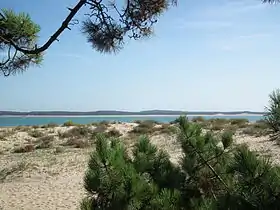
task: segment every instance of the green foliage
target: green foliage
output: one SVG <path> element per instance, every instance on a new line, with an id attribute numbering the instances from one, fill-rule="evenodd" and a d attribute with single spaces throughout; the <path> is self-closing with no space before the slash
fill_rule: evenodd
<path id="1" fill-rule="evenodd" d="M 50 47 L 52 43 L 56 41 L 65 29 L 71 29 L 70 27 L 74 25 L 71 21 L 81 8 L 85 7 L 89 8 L 85 15 L 87 19 L 81 21 L 77 20 L 77 23 L 82 23 L 82 33 L 86 36 L 87 40 L 96 51 L 108 53 L 116 52 L 122 48 L 126 37 L 137 40 L 143 37 L 147 37 L 152 34 L 153 25 L 157 22 L 158 17 L 176 0 L 159 0 L 155 2 L 147 1 L 128 1 L 123 4 L 116 3 L 109 1 L 87 0 L 80 0 L 73 8 L 69 8 L 70 14 L 65 18 L 60 26 L 41 47 L 37 47 L 37 39 L 40 27 L 32 21 L 28 14 L 22 13 L 17 14 L 10 10 L 4 10 L 0 11 L 0 50 L 3 58 L 0 64 L 0 71 L 6 76 L 17 73 L 26 69 L 32 64 L 39 64 L 42 60 L 41 54 Z"/>
<path id="2" fill-rule="evenodd" d="M 71 126 L 75 126 L 76 125 L 73 121 L 69 120 L 69 121 L 64 122 L 63 126 L 67 127 Z"/>
<path id="3" fill-rule="evenodd" d="M 177 121 L 180 127 L 178 137 L 183 153 L 182 159 L 176 164 L 172 163 L 168 154 L 152 144 L 146 136 L 141 136 L 130 156 L 122 142 L 115 138 L 107 138 L 103 135 L 97 135 L 96 144 L 96 150 L 91 155 L 84 181 L 84 185 L 88 195 L 81 201 L 81 209 L 85 210 L 94 209 L 175 209 L 215 210 L 220 209 L 279 209 L 280 177 L 280 168 L 273 165 L 266 159 L 257 157 L 255 153 L 248 150 L 245 145 L 234 147 L 232 137 L 233 133 L 227 132 L 217 136 L 210 132 L 203 134 L 201 127 L 197 124 L 190 123 L 185 117 L 180 117 Z"/>
<path id="4" fill-rule="evenodd" d="M 273 134 L 273 138 L 279 140 L 280 138 L 280 91 L 279 89 L 275 89 L 269 96 L 270 100 L 269 99 L 269 104 L 266 108 L 267 113 L 265 116 L 265 121 L 271 130 Z"/>
<path id="5" fill-rule="evenodd" d="M 0 52 L 3 55 L 0 64 L 0 72 L 6 76 L 17 73 L 25 70 L 31 65 L 36 65 L 40 64 L 42 60 L 42 56 L 39 54 L 25 54 L 18 51 L 14 46 L 15 45 L 21 48 L 27 49 L 35 47 L 40 29 L 39 25 L 35 24 L 31 19 L 29 15 L 25 13 L 16 14 L 12 10 L 2 9 L 2 13 L 0 10 Z"/>

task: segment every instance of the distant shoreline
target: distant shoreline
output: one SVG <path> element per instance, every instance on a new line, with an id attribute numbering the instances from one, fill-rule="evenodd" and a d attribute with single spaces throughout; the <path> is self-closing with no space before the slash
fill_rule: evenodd
<path id="1" fill-rule="evenodd" d="M 121 118 L 126 117 L 178 117 L 182 115 L 166 115 L 162 114 L 164 115 L 0 115 L 0 118 L 8 117 L 12 117 L 31 118 L 40 118 L 38 117 L 45 118 L 50 118 L 69 117 L 73 118 L 84 117 L 94 117 L 98 118 L 99 117 L 106 118 L 117 117 Z M 243 113 L 239 114 L 197 114 L 187 114 L 187 116 L 191 116 L 196 117 L 200 116 L 202 117 L 206 116 L 205 117 L 213 116 L 215 117 L 224 116 L 262 116 L 265 114 L 258 114 Z"/>

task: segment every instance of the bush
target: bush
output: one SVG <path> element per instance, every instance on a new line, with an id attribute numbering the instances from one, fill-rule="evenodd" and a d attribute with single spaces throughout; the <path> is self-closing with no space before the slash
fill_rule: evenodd
<path id="1" fill-rule="evenodd" d="M 63 126 L 67 127 L 71 126 L 75 126 L 76 125 L 73 121 L 69 120 L 69 121 L 64 122 Z"/>
<path id="2" fill-rule="evenodd" d="M 40 128 L 51 128 L 58 127 L 58 124 L 54 123 L 49 123 L 45 125 L 40 126 L 42 127 Z"/>
<path id="3" fill-rule="evenodd" d="M 256 122 L 247 126 L 247 127 L 242 130 L 242 133 L 248 135 L 257 137 L 264 136 L 269 134 L 268 129 L 268 125 L 265 123 L 261 121 L 262 122 Z"/>
<path id="4" fill-rule="evenodd" d="M 193 117 L 192 120 L 192 122 L 199 123 L 205 122 L 206 121 L 204 117 L 200 116 L 196 116 L 198 117 Z"/>
<path id="5" fill-rule="evenodd" d="M 278 141 L 280 140 L 280 89 L 275 89 L 269 96 L 269 103 L 268 107 L 265 108 L 267 112 L 267 113 L 265 116 L 265 121 L 271 130 L 272 136 L 272 138 Z"/>
<path id="6" fill-rule="evenodd" d="M 35 146 L 32 144 L 26 144 L 28 145 L 23 145 L 15 148 L 13 151 L 15 153 L 24 153 L 31 152 L 35 150 Z"/>
<path id="7" fill-rule="evenodd" d="M 104 124 L 101 124 L 97 125 L 93 131 L 94 134 L 103 133 L 107 131 L 107 126 Z"/>
<path id="8" fill-rule="evenodd" d="M 109 137 L 119 137 L 123 135 L 119 132 L 119 131 L 115 129 L 112 129 L 108 131 L 107 134 Z"/>
<path id="9" fill-rule="evenodd" d="M 146 120 L 144 121 L 139 121 L 139 124 L 130 131 L 130 133 L 141 135 L 144 134 L 150 134 L 154 132 L 154 127 L 156 124 L 156 122 L 151 120 Z"/>
<path id="10" fill-rule="evenodd" d="M 37 138 L 45 136 L 44 135 L 44 133 L 40 131 L 36 130 L 32 130 L 28 132 L 29 136 L 34 137 L 32 138 Z"/>
<path id="11" fill-rule="evenodd" d="M 88 140 L 84 139 L 71 138 L 67 140 L 63 145 L 64 146 L 71 146 L 75 148 L 85 148 L 90 146 L 90 142 Z"/>
<path id="12" fill-rule="evenodd" d="M 166 134 L 171 135 L 176 133 L 177 131 L 177 127 L 173 125 L 167 124 L 162 124 L 158 127 L 154 127 L 152 130 L 153 132 L 157 132 L 161 134 Z"/>
<path id="13" fill-rule="evenodd" d="M 190 123 L 183 117 L 179 119 L 180 133 L 178 137 L 183 153 L 182 160 L 177 164 L 172 163 L 168 154 L 152 145 L 147 137 L 142 136 L 135 145 L 131 156 L 129 156 L 123 144 L 117 139 L 108 139 L 101 135 L 97 135 L 96 146 L 96 151 L 92 152 L 84 179 L 84 185 L 88 195 L 81 201 L 81 210 L 98 209 L 162 209 L 166 210 L 193 209 L 199 210 L 230 209 L 279 209 L 280 195 L 280 167 L 272 166 L 270 162 L 262 158 L 258 158 L 256 154 L 243 145 L 235 147 L 232 144 L 232 133 L 226 133 L 216 137 L 211 133 L 203 134 L 199 125 Z"/>
<path id="14" fill-rule="evenodd" d="M 1 131 L 0 132 L 0 141 L 6 141 L 8 137 L 9 137 L 14 134 L 14 131 L 10 130 L 3 130 Z"/>
<path id="15" fill-rule="evenodd" d="M 59 136 L 62 138 L 72 138 L 76 137 L 74 138 L 89 137 L 92 133 L 93 131 L 89 128 L 85 126 L 79 126 L 81 127 L 76 127 L 72 128 L 69 130 L 63 133 L 59 133 Z"/>
<path id="16" fill-rule="evenodd" d="M 45 136 L 41 137 L 36 141 L 35 145 L 36 143 L 36 149 L 44 149 L 52 147 L 52 146 L 54 140 L 54 136 L 50 135 Z"/>
<path id="17" fill-rule="evenodd" d="M 240 118 L 241 119 L 230 119 L 230 123 L 231 125 L 235 125 L 239 128 L 243 128 L 247 126 L 249 122 L 249 120 L 248 119 L 244 119 Z"/>

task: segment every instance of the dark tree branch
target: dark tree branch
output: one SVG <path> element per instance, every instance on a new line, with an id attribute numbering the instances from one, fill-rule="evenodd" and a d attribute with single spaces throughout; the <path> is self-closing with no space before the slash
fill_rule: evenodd
<path id="1" fill-rule="evenodd" d="M 69 28 L 68 26 L 70 22 L 77 13 L 86 2 L 86 0 L 79 0 L 79 1 L 76 6 L 72 9 L 68 8 L 70 11 L 70 13 L 62 23 L 62 24 L 58 29 L 50 38 L 44 45 L 38 48 L 30 50 L 28 49 L 24 49 L 19 46 L 12 40 L 7 40 L 9 44 L 11 44 L 16 50 L 26 54 L 38 54 L 48 49 L 54 41 L 58 40 L 58 38 L 63 31 L 67 28 Z M 3 40 L 6 41 L 4 38 Z M 0 38 L 2 39 L 2 37 Z"/>

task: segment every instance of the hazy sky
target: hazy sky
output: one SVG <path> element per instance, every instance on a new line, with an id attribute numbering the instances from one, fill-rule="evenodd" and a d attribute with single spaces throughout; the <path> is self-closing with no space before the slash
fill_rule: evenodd
<path id="1" fill-rule="evenodd" d="M 193 1 L 179 0 L 178 7 L 173 8 L 163 15 L 155 28 L 155 34 L 151 39 L 140 41 L 129 41 L 123 50 L 116 55 L 111 54 L 107 55 L 100 54 L 92 49 L 80 31 L 80 25 L 76 26 L 70 31 L 65 31 L 58 42 L 54 43 L 47 52 L 41 68 L 31 68 L 25 74 L 5 78 L 0 76 L 0 110 L 79 110 L 83 111 L 96 110 L 130 110 L 135 111 L 147 109 L 169 109 L 194 111 L 199 110 L 207 111 L 216 110 L 226 111 L 233 110 L 247 110 L 262 111 L 268 100 L 268 94 L 274 89 L 280 87 L 280 44 L 279 40 L 280 30 L 280 5 L 263 5 L 260 0 L 207 0 Z M 41 25 L 40 43 L 44 43 L 57 28 L 68 13 L 66 7 L 73 6 L 79 0 L 1 0 L 0 8 L 11 8 L 18 12 L 23 11 L 29 13 L 34 21 Z M 83 19 L 83 10 L 77 16 Z"/>

